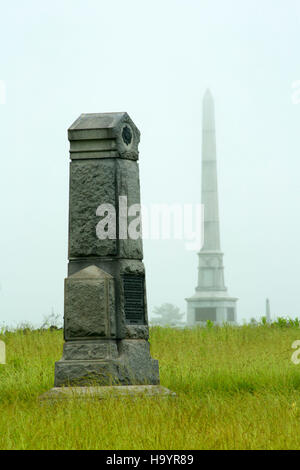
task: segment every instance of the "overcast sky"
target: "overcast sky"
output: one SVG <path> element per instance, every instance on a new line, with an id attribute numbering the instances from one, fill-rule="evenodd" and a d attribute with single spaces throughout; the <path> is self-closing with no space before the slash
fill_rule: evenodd
<path id="1" fill-rule="evenodd" d="M 141 193 L 143 203 L 198 203 L 201 195 L 201 119 L 202 97 L 208 86 L 215 100 L 221 232 L 221 244 L 224 252 L 225 280 L 230 295 L 238 297 L 238 321 L 262 316 L 266 297 L 270 298 L 272 315 L 300 316 L 299 193 L 300 158 L 300 100 L 293 99 L 293 83 L 300 80 L 300 2 L 291 0 L 108 0 L 54 0 L 50 2 L 34 0 L 1 2 L 0 29 L 0 78 L 6 85 L 6 103 L 0 105 L 0 179 L 1 213 L 0 249 L 0 323 L 10 324 L 27 321 L 38 324 L 52 310 L 63 315 L 63 280 L 67 272 L 68 184 L 68 150 L 67 129 L 81 113 L 127 111 L 141 131 L 140 158 Z M 146 241 L 144 245 L 149 310 L 165 302 L 173 303 L 186 311 L 185 298 L 192 295 L 197 281 L 197 254 L 186 250 L 184 241 Z"/>

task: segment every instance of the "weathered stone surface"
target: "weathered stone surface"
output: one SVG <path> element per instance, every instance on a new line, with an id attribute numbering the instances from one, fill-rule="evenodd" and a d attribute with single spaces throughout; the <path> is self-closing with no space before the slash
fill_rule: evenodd
<path id="1" fill-rule="evenodd" d="M 118 345 L 119 355 L 118 359 L 112 359 L 104 361 L 94 360 L 65 360 L 63 359 L 55 363 L 55 387 L 75 385 L 79 386 L 88 385 L 110 385 L 115 384 L 124 385 L 147 384 L 159 384 L 159 374 L 158 361 L 151 358 L 149 343 L 145 340 L 121 340 Z"/>
<path id="2" fill-rule="evenodd" d="M 149 327 L 146 325 L 126 325 L 126 331 L 125 335 L 126 339 L 143 339 L 148 340 L 149 338 Z"/>
<path id="3" fill-rule="evenodd" d="M 111 276 L 98 268 L 93 266 L 85 269 L 65 280 L 65 307 L 64 328 L 66 340 L 90 337 L 116 337 L 115 324 L 114 291 L 114 285 Z M 113 326 L 114 330 L 110 331 Z"/>
<path id="4" fill-rule="evenodd" d="M 127 198 L 127 209 L 140 203 L 139 171 L 137 162 L 123 159 L 107 160 L 81 160 L 72 162 L 70 168 L 70 213 L 69 254 L 70 258 L 97 256 L 116 256 L 127 259 L 143 259 L 142 238 L 131 239 L 128 232 L 127 238 L 108 239 L 100 240 L 97 235 L 96 228 L 102 217 L 96 215 L 97 208 L 103 204 L 111 204 L 115 210 L 116 218 L 116 227 L 119 223 L 119 197 L 116 198 L 116 184 L 117 186 L 117 194 Z M 131 224 L 136 224 L 137 237 L 142 229 L 135 221 L 141 214 L 138 210 L 135 215 L 129 216 L 125 222 L 129 230 Z M 116 234 L 121 231 L 116 229 Z"/>
<path id="5" fill-rule="evenodd" d="M 139 155 L 138 146 L 140 139 L 140 132 L 127 113 L 95 113 L 91 114 L 82 114 L 72 125 L 68 131 L 68 135 L 70 142 L 70 155 L 72 160 L 79 159 L 89 159 L 120 158 L 124 159 L 137 160 Z"/>
<path id="6" fill-rule="evenodd" d="M 115 161 L 110 159 L 108 160 L 101 160 L 75 161 L 70 164 L 70 197 L 69 228 L 69 258 L 97 256 L 117 256 L 117 239 L 108 239 L 101 240 L 97 237 L 96 230 L 97 224 L 102 218 L 96 215 L 97 208 L 102 204 L 110 204 L 116 207 L 115 180 Z"/>
<path id="7" fill-rule="evenodd" d="M 105 361 L 89 360 L 61 360 L 55 363 L 55 387 L 77 385 L 75 386 L 94 385 L 109 385 L 118 384 L 118 370 L 114 362 L 109 360 Z"/>
<path id="8" fill-rule="evenodd" d="M 118 292 L 118 298 L 115 304 L 116 314 L 115 319 L 117 324 L 111 326 L 111 331 L 115 331 L 114 328 L 116 328 L 118 339 L 131 338 L 137 338 L 137 332 L 141 333 L 140 339 L 147 339 L 146 335 L 148 330 L 147 302 L 146 287 L 146 283 L 144 286 L 144 311 L 145 325 L 138 325 L 140 327 L 136 328 L 137 325 L 131 325 L 126 324 L 125 311 L 125 302 L 123 284 L 123 274 L 131 274 L 141 276 L 145 276 L 145 270 L 143 262 L 139 260 L 112 259 L 110 260 L 98 258 L 91 258 L 89 259 L 71 260 L 69 264 L 69 276 L 75 274 L 89 266 L 90 263 L 94 264 L 114 277 L 115 291 Z M 110 321 L 113 322 L 113 316 Z M 145 328 L 139 328 L 142 326 Z"/>
<path id="9" fill-rule="evenodd" d="M 144 265 L 140 260 L 132 259 L 122 259 L 120 262 L 120 275 L 127 274 L 135 274 L 140 275 L 145 274 L 145 269 Z"/>
<path id="10" fill-rule="evenodd" d="M 134 205 L 140 205 L 140 196 L 139 173 L 138 163 L 128 160 L 117 159 L 116 164 L 116 177 L 117 191 L 119 195 L 127 197 L 127 205 L 128 209 Z M 128 239 L 119 239 L 119 257 L 126 259 L 143 259 L 142 239 L 141 237 L 136 239 L 131 239 L 128 231 Z M 128 226 L 128 230 L 130 230 L 130 224 L 134 222 L 140 214 L 140 210 L 136 215 L 129 216 L 127 222 Z M 141 226 L 136 226 L 135 232 L 141 232 Z"/>
<path id="11" fill-rule="evenodd" d="M 131 239 L 128 232 L 127 238 L 101 240 L 97 237 L 96 228 L 101 219 L 96 213 L 98 207 L 103 204 L 111 204 L 116 210 L 116 225 L 119 224 L 119 198 L 116 198 L 116 184 L 118 196 L 127 197 L 127 209 L 140 203 L 139 169 L 136 162 L 122 159 L 110 160 L 100 160 L 76 161 L 71 163 L 70 192 L 70 237 L 69 254 L 70 258 L 93 256 L 117 256 L 121 258 L 143 259 L 142 238 Z M 138 210 L 135 215 L 129 216 L 125 222 L 129 228 L 140 215 Z M 136 223 L 136 231 L 138 236 L 142 228 Z M 116 234 L 120 232 L 116 229 Z"/>
<path id="12" fill-rule="evenodd" d="M 120 361 L 122 361 L 124 365 L 119 371 L 119 378 L 121 378 L 122 383 L 133 384 L 159 384 L 159 372 L 158 361 L 151 358 L 150 351 L 150 346 L 148 341 L 140 339 L 126 340 L 121 341 L 119 346 L 120 356 Z"/>
<path id="13" fill-rule="evenodd" d="M 118 358 L 118 350 L 116 341 L 102 340 L 96 341 L 70 341 L 65 343 L 63 351 L 63 360 L 99 360 L 114 359 Z"/>
<path id="14" fill-rule="evenodd" d="M 49 391 L 43 394 L 40 398 L 41 401 L 54 401 L 64 399 L 85 398 L 97 399 L 118 398 L 138 398 L 168 397 L 172 398 L 177 397 L 175 393 L 164 387 L 159 385 L 131 385 L 129 386 L 107 386 L 95 387 L 91 386 L 87 387 L 59 387 L 53 388 Z"/>

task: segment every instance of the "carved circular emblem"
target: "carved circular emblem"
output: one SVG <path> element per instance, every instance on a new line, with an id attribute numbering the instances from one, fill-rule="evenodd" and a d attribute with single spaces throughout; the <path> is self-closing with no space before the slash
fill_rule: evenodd
<path id="1" fill-rule="evenodd" d="M 133 137 L 131 128 L 127 125 L 126 124 L 123 128 L 122 133 L 122 137 L 124 142 L 128 147 L 132 141 L 132 137 Z"/>

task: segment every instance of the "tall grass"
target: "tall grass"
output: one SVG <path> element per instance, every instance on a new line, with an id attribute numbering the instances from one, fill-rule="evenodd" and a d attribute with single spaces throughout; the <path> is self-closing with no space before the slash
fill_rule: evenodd
<path id="1" fill-rule="evenodd" d="M 62 331 L 52 330 L 31 331 L 26 329 L 0 334 L 0 339 L 5 340 L 7 351 L 7 364 L 0 367 L 0 449 L 187 449 L 300 449 L 300 368 L 291 361 L 292 343 L 300 337 L 299 327 L 291 324 L 266 325 L 233 327 L 228 326 L 177 330 L 170 328 L 155 327 L 151 329 L 151 352 L 153 357 L 159 359 L 161 384 L 176 392 L 177 398 L 156 398 L 88 400 L 72 400 L 62 403 L 40 404 L 38 397 L 53 386 L 54 372 L 54 362 L 62 357 Z"/>

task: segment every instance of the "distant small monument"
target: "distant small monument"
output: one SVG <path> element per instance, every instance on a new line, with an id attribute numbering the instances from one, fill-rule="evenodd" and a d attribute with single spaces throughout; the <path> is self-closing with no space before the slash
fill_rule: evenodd
<path id="1" fill-rule="evenodd" d="M 55 388 L 51 390 L 57 394 L 60 387 L 81 388 L 87 386 L 95 386 L 99 389 L 123 389 L 135 386 L 134 392 L 142 390 L 136 386 L 148 387 L 148 394 L 167 394 L 171 392 L 160 386 L 158 361 L 150 356 L 145 273 L 141 235 L 136 240 L 128 236 L 127 208 L 133 207 L 140 212 L 140 190 L 138 160 L 139 131 L 127 113 L 105 113 L 101 114 L 82 114 L 69 129 L 70 153 L 69 238 L 69 257 L 68 276 L 65 282 L 64 337 L 63 358 L 55 364 Z"/>
<path id="2" fill-rule="evenodd" d="M 270 304 L 268 297 L 266 300 L 266 321 L 267 323 L 271 323 L 271 319 Z"/>
<path id="3" fill-rule="evenodd" d="M 219 219 L 218 196 L 217 173 L 214 105 L 211 93 L 208 89 L 204 95 L 203 104 L 202 139 L 202 203 L 204 206 L 204 244 L 198 255 L 199 259 L 198 274 L 198 284 L 194 295 L 186 299 L 187 303 L 187 325 L 194 325 L 206 323 L 208 320 L 219 324 L 236 322 L 236 306 L 237 298 L 228 295 L 224 282 L 223 254 L 220 247 L 220 236 Z"/>

